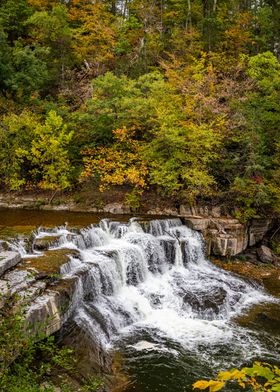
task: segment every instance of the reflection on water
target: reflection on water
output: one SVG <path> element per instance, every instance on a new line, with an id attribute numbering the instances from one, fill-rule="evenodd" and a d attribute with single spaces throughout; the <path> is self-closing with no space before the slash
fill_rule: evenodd
<path id="1" fill-rule="evenodd" d="M 83 213 L 79 212 L 57 211 L 31 210 L 19 209 L 0 209 L 0 229 L 18 227 L 28 231 L 32 228 L 35 228 L 40 226 L 49 227 L 62 225 L 66 222 L 68 222 L 69 226 L 82 227 L 98 222 L 105 217 L 104 214 L 90 213 L 85 212 Z M 128 220 L 130 216 L 116 216 L 116 219 Z"/>

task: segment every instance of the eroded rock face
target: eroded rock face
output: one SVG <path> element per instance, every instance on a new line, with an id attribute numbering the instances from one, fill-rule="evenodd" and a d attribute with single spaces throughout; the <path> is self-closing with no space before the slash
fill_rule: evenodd
<path id="1" fill-rule="evenodd" d="M 111 372 L 112 360 L 111 354 L 110 355 L 100 348 L 98 341 L 95 341 L 94 336 L 90 335 L 84 330 L 73 320 L 72 320 L 67 323 L 60 333 L 63 344 L 70 347 L 75 350 L 75 353 L 78 359 L 78 365 L 79 373 L 86 377 L 91 376 L 94 372 L 102 370 L 109 373 Z"/>
<path id="2" fill-rule="evenodd" d="M 31 333 L 36 334 L 40 334 L 44 333 L 47 337 L 60 329 L 69 316 L 74 305 L 73 298 L 78 298 L 79 280 L 83 278 L 82 275 L 83 271 L 72 278 L 60 278 L 61 267 L 69 262 L 69 258 L 78 257 L 77 251 L 69 249 L 47 250 L 43 256 L 26 259 L 21 259 L 19 253 L 10 251 L 0 252 L 0 269 L 1 273 L 0 280 L 0 309 L 10 303 L 12 297 L 14 311 L 23 307 L 26 313 L 26 324 Z"/>
<path id="3" fill-rule="evenodd" d="M 0 252 L 0 276 L 2 275 L 8 270 L 16 265 L 20 262 L 21 258 L 19 253 L 14 251 L 4 251 Z"/>
<path id="4" fill-rule="evenodd" d="M 257 249 L 257 254 L 258 258 L 261 262 L 269 264 L 274 262 L 275 258 L 271 250 L 271 249 L 264 245 L 261 246 L 261 247 Z"/>
<path id="5" fill-rule="evenodd" d="M 271 224 L 271 219 L 266 219 L 253 220 L 253 222 L 249 224 L 242 224 L 239 220 L 228 217 L 224 217 L 200 216 L 195 215 L 190 216 L 184 217 L 184 221 L 189 227 L 202 233 L 206 241 L 208 255 L 227 256 L 234 256 L 244 251 L 248 246 L 252 246 L 261 241 L 270 228 Z M 184 211 L 189 213 L 198 211 L 189 209 Z"/>
<path id="6" fill-rule="evenodd" d="M 48 236 L 44 237 L 35 239 L 34 243 L 33 244 L 34 250 L 42 251 L 47 250 L 51 247 L 53 246 L 57 246 L 59 243 L 60 236 Z"/>
<path id="7" fill-rule="evenodd" d="M 248 230 L 248 234 L 249 240 L 248 246 L 253 246 L 261 241 L 270 228 L 272 221 L 271 219 L 256 219 L 252 221 L 252 222 L 249 226 Z"/>
<path id="8" fill-rule="evenodd" d="M 110 203 L 106 205 L 105 206 L 103 209 L 104 212 L 114 214 L 130 214 L 131 212 L 129 207 L 122 203 Z"/>
<path id="9" fill-rule="evenodd" d="M 73 277 L 71 278 L 62 280 L 45 290 L 43 294 L 39 296 L 33 301 L 26 314 L 26 323 L 29 329 L 35 334 L 45 334 L 43 335 L 48 336 L 60 330 L 70 315 L 73 305 L 73 299 L 76 296 L 78 288 L 78 277 Z"/>
<path id="10" fill-rule="evenodd" d="M 221 206 L 200 206 L 198 205 L 196 206 L 180 205 L 179 211 L 180 215 L 187 217 L 204 217 L 209 218 L 211 217 L 216 218 L 220 217 L 225 216 L 227 215 L 225 211 L 224 212 Z"/>
<path id="11" fill-rule="evenodd" d="M 174 216 L 178 216 L 178 210 L 175 208 L 165 208 L 158 207 L 151 209 L 147 211 L 147 214 L 150 215 Z"/>

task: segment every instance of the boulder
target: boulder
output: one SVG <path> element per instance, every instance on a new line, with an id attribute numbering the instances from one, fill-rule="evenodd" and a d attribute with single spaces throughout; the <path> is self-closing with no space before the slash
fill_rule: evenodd
<path id="1" fill-rule="evenodd" d="M 261 246 L 261 247 L 257 249 L 257 254 L 258 258 L 262 263 L 266 263 L 269 264 L 274 262 L 275 258 L 271 250 L 271 249 L 264 245 Z"/>
<path id="2" fill-rule="evenodd" d="M 158 208 L 154 208 L 147 211 L 147 215 L 151 215 L 172 216 L 178 216 L 178 210 L 175 208 L 162 208 L 156 207 Z"/>
<path id="3" fill-rule="evenodd" d="M 7 270 L 13 267 L 18 264 L 21 260 L 21 257 L 19 253 L 14 251 L 3 251 L 1 252 L 0 253 L 0 276 L 4 274 Z"/>
<path id="4" fill-rule="evenodd" d="M 212 290 L 206 291 L 188 292 L 184 295 L 183 300 L 184 306 L 188 306 L 192 308 L 192 312 L 196 313 L 200 318 L 213 319 L 220 311 L 220 307 L 222 307 L 226 300 L 227 292 L 222 288 L 218 287 L 214 287 L 210 289 Z"/>
<path id="5" fill-rule="evenodd" d="M 0 252 L 4 252 L 9 250 L 9 245 L 6 241 L 0 240 Z"/>
<path id="6" fill-rule="evenodd" d="M 108 203 L 110 204 L 106 204 L 103 210 L 104 212 L 114 214 L 130 214 L 131 212 L 129 207 L 124 204 L 120 203 Z"/>
<path id="7" fill-rule="evenodd" d="M 194 217 L 184 219 L 185 224 L 194 230 L 201 231 L 204 233 L 207 229 L 210 223 L 210 220 L 202 217 L 196 216 L 192 216 Z"/>
<path id="8" fill-rule="evenodd" d="M 253 246 L 262 240 L 266 233 L 267 233 L 271 226 L 272 220 L 270 219 L 254 219 L 251 224 L 250 224 L 248 229 L 249 241 L 249 246 Z"/>
<path id="9" fill-rule="evenodd" d="M 47 236 L 39 238 L 36 238 L 33 244 L 33 248 L 36 250 L 41 251 L 47 250 L 51 247 L 59 245 L 59 241 L 60 237 L 59 235 L 57 236 Z"/>

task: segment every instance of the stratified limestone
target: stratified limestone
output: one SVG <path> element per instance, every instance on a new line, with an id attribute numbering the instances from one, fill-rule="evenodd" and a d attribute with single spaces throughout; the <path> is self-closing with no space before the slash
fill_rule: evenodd
<path id="1" fill-rule="evenodd" d="M 15 266 L 21 261 L 21 257 L 19 253 L 14 251 L 1 251 L 0 254 L 0 276 L 4 274 L 6 271 Z"/>

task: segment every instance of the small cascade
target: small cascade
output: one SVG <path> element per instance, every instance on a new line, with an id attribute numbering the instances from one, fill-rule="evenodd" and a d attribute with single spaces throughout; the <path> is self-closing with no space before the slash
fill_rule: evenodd
<path id="1" fill-rule="evenodd" d="M 80 260 L 74 258 L 61 267 L 61 273 L 67 279 L 72 276 L 79 276 L 79 282 L 77 286 L 77 297 L 73 302 L 71 319 L 83 330 L 105 351 L 133 334 L 152 336 L 153 341 L 168 339 L 175 342 L 185 349 L 199 354 L 205 361 L 209 361 L 210 351 L 205 347 L 214 347 L 218 344 L 230 344 L 236 352 L 247 352 L 249 347 L 253 355 L 267 350 L 250 331 L 245 331 L 233 322 L 234 318 L 255 304 L 274 300 L 257 285 L 243 280 L 215 266 L 205 258 L 203 238 L 200 234 L 183 225 L 180 219 L 169 219 L 144 221 L 133 218 L 126 224 L 105 219 L 96 225 L 77 231 L 72 231 L 65 226 L 45 232 L 42 228 L 35 233 L 35 238 L 47 235 L 59 236 L 58 243 L 53 244 L 53 248 L 68 248 L 80 250 Z"/>

